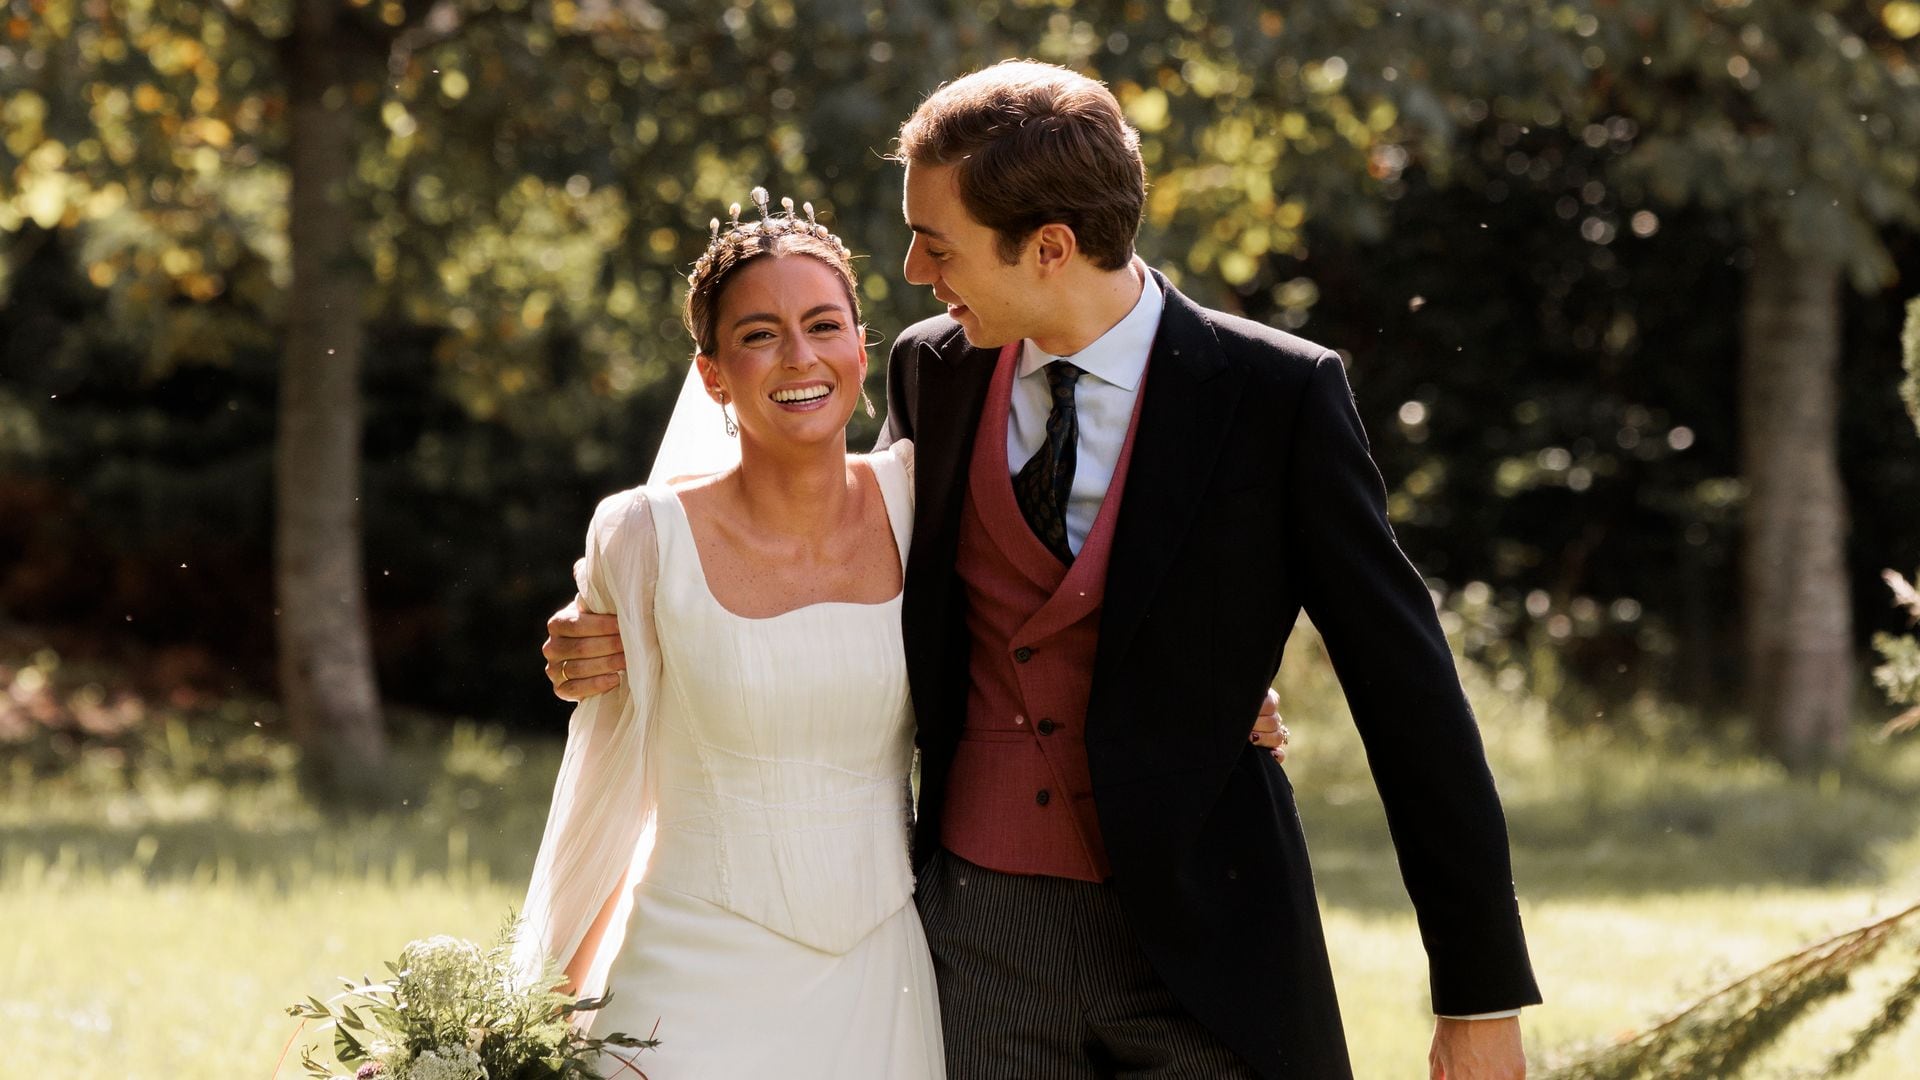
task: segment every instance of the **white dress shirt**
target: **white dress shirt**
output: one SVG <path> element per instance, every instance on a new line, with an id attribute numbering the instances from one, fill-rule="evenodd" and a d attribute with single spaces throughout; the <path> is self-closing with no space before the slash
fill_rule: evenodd
<path id="1" fill-rule="evenodd" d="M 1007 446 L 1010 475 L 1017 475 L 1030 458 L 1044 446 L 1052 399 L 1044 367 L 1056 359 L 1066 359 L 1086 373 L 1076 382 L 1077 454 L 1066 518 L 1069 548 L 1077 555 L 1086 541 L 1115 472 L 1133 414 L 1139 389 L 1164 307 L 1164 295 L 1137 258 L 1132 271 L 1143 286 L 1132 311 L 1087 347 L 1070 357 L 1055 357 L 1040 349 L 1031 339 L 1025 340 L 1012 390 Z"/>

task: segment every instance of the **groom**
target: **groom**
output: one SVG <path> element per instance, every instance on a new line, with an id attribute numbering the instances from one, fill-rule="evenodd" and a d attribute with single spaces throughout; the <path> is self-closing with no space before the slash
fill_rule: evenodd
<path id="1" fill-rule="evenodd" d="M 1265 326 L 1197 306 L 1132 254 L 1146 190 L 1137 136 L 1103 85 L 1051 65 L 1010 61 L 944 85 L 900 129 L 907 223 L 914 233 L 904 272 L 949 308 L 901 334 L 890 353 L 888 440 L 915 440 L 917 513 L 902 616 L 923 764 L 914 846 L 921 910 L 939 980 L 950 1075 L 957 1080 L 1099 1076 L 1325 1078 L 1351 1075 L 1301 827 L 1284 771 L 1247 741 L 1244 717 L 1272 680 L 1295 615 L 1303 606 L 1326 642 L 1366 746 L 1428 955 L 1436 1022 L 1430 1070 L 1446 1080 L 1507 1080 L 1525 1075 L 1517 1009 L 1538 1002 L 1514 897 L 1502 809 L 1426 587 L 1397 546 L 1340 359 L 1330 351 Z M 582 631 L 566 611 L 552 624 L 557 637 Z"/>

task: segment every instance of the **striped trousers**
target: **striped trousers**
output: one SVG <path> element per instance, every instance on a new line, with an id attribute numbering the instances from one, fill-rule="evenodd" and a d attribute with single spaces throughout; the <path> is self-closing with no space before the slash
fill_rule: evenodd
<path id="1" fill-rule="evenodd" d="M 1161 982 L 1136 943 L 1114 891 L 1108 885 L 1044 876 L 1013 875 L 985 869 L 942 849 L 919 877 L 918 904 L 935 965 L 950 1080 L 1190 1080 L 1260 1080 L 1258 1075 L 1187 1012 Z"/>

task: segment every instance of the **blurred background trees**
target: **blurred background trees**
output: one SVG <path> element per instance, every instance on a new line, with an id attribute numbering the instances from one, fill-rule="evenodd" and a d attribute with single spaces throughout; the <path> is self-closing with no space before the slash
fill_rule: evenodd
<path id="1" fill-rule="evenodd" d="M 1509 680 L 1575 696 L 1593 723 L 1610 723 L 1646 694 L 1692 702 L 1706 720 L 1743 719 L 1783 761 L 1812 766 L 1842 752 L 1868 636 L 1898 627 L 1877 572 L 1920 549 L 1920 446 L 1888 388 L 1899 379 L 1897 282 L 1919 271 L 1920 4 L 1770 0 L 1390 2 L 783 0 L 3 0 L 0 30 L 0 611 L 78 649 L 135 651 L 177 687 L 279 686 L 290 724 L 336 783 L 372 775 L 380 755 L 379 701 L 554 724 L 533 654 L 543 616 L 568 596 L 567 572 L 594 500 L 641 479 L 687 354 L 677 289 L 715 211 L 756 184 L 815 203 L 859 252 L 869 318 L 886 335 L 934 309 L 900 281 L 899 172 L 882 159 L 896 125 L 942 79 L 1013 54 L 1057 60 L 1106 79 L 1142 131 L 1153 185 L 1141 251 L 1194 295 L 1343 349 L 1410 554 L 1433 580 L 1461 646 Z"/>

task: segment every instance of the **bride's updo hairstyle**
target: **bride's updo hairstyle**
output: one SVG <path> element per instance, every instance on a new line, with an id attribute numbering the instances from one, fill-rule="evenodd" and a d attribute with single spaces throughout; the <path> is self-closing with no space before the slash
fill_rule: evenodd
<path id="1" fill-rule="evenodd" d="M 750 197 L 760 212 L 760 220 L 741 222 L 738 202 L 730 207 L 730 222 L 724 226 L 718 218 L 712 219 L 710 244 L 689 273 L 689 288 L 685 308 L 685 323 L 700 353 L 710 357 L 718 355 L 717 323 L 721 298 L 729 281 L 743 267 L 757 258 L 803 255 L 817 259 L 836 271 L 844 283 L 854 323 L 862 326 L 852 255 L 844 243 L 828 229 L 816 221 L 812 203 L 805 203 L 797 215 L 792 198 L 781 199 L 782 213 L 771 213 L 766 188 L 754 187 Z"/>

